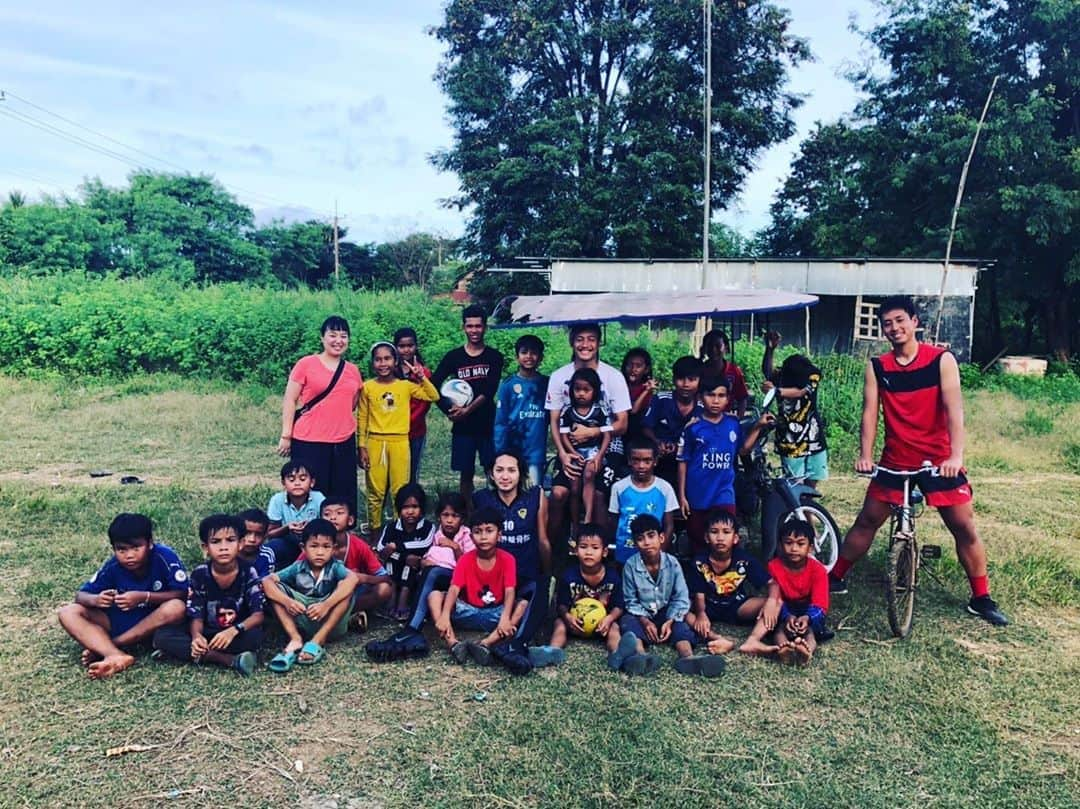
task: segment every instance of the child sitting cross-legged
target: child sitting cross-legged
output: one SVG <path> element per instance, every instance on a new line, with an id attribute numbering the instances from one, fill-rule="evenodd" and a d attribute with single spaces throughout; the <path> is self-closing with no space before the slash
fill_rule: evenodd
<path id="1" fill-rule="evenodd" d="M 367 542 L 350 530 L 356 524 L 351 504 L 347 498 L 334 496 L 324 500 L 322 506 L 322 517 L 333 525 L 336 531 L 334 556 L 356 575 L 358 584 L 353 599 L 353 620 L 360 630 L 367 629 L 368 618 L 367 613 L 388 603 L 393 596 L 393 588 L 389 574 Z"/>
<path id="2" fill-rule="evenodd" d="M 248 564 L 255 568 L 261 579 L 273 572 L 276 567 L 276 559 L 273 549 L 265 542 L 270 523 L 268 515 L 260 509 L 252 508 L 239 513 L 236 518 L 243 530 L 240 537 L 239 559 L 241 563 Z"/>
<path id="3" fill-rule="evenodd" d="M 562 575 L 556 595 L 557 617 L 554 624 L 549 647 L 530 647 L 530 656 L 535 657 L 551 648 L 561 653 L 570 637 L 584 638 L 596 636 L 604 640 L 608 653 L 608 663 L 614 670 L 619 670 L 624 659 L 637 651 L 635 638 L 620 644 L 622 637 L 618 622 L 623 613 L 622 587 L 619 573 L 614 567 L 606 565 L 607 544 L 599 525 L 587 523 L 580 526 L 574 551 L 578 561 L 578 565 L 569 567 Z M 588 633 L 574 610 L 574 606 L 583 599 L 593 599 L 603 605 L 607 615 Z M 542 664 L 543 660 L 533 659 L 534 665 Z"/>
<path id="4" fill-rule="evenodd" d="M 692 601 L 692 608 L 686 620 L 702 640 L 707 641 L 709 650 L 716 654 L 724 654 L 734 648 L 735 642 L 715 631 L 717 623 L 736 624 L 752 624 L 763 610 L 771 610 L 773 623 L 780 608 L 779 589 L 763 565 L 740 547 L 735 516 L 723 510 L 715 510 L 708 515 L 706 522 L 706 541 L 710 550 L 696 556 L 686 570 L 688 587 Z M 768 591 L 768 598 L 751 594 L 751 588 Z"/>
<path id="5" fill-rule="evenodd" d="M 690 607 L 688 590 L 681 567 L 674 557 L 662 551 L 661 524 L 652 514 L 638 515 L 631 523 L 630 530 L 638 552 L 629 558 L 622 571 L 623 598 L 625 611 L 619 622 L 622 634 L 633 638 L 634 652 L 621 660 L 621 670 L 631 675 L 654 673 L 659 666 L 659 658 L 645 652 L 645 645 L 668 643 L 674 646 L 678 656 L 675 667 L 682 674 L 700 674 L 707 677 L 719 676 L 724 670 L 724 659 L 717 655 L 693 655 L 695 634 L 684 619 Z"/>
<path id="6" fill-rule="evenodd" d="M 321 518 L 308 521 L 303 530 L 301 546 L 306 557 L 263 579 L 264 592 L 289 640 L 283 651 L 270 662 L 268 668 L 277 673 L 287 673 L 295 663 L 310 665 L 319 662 L 324 656 L 326 642 L 344 637 L 347 632 L 353 597 L 359 578 L 334 556 L 337 529 L 329 522 Z"/>
<path id="7" fill-rule="evenodd" d="M 778 556 L 769 562 L 768 570 L 778 587 L 782 601 L 778 617 L 774 610 L 763 610 L 750 636 L 740 649 L 744 653 L 778 657 L 782 662 L 804 664 L 810 661 L 818 641 L 832 636 L 824 623 L 829 604 L 828 575 L 823 565 L 811 556 L 814 527 L 803 520 L 789 519 L 780 528 L 780 546 Z M 767 643 L 766 638 L 772 632 L 773 643 Z"/>
<path id="8" fill-rule="evenodd" d="M 216 514 L 203 519 L 199 526 L 200 543 L 208 561 L 192 570 L 187 602 L 188 628 L 172 624 L 156 631 L 153 641 L 154 648 L 166 656 L 183 661 L 205 662 L 233 669 L 245 677 L 254 672 L 263 635 L 264 599 L 257 572 L 251 564 L 242 563 L 239 556 L 241 525 L 237 519 L 227 514 Z"/>
<path id="9" fill-rule="evenodd" d="M 74 603 L 61 608 L 58 614 L 60 625 L 84 648 L 80 659 L 92 679 L 108 678 L 133 665 L 136 659 L 126 650 L 150 639 L 158 628 L 183 621 L 189 580 L 183 565 L 172 548 L 154 542 L 152 521 L 142 514 L 121 513 L 113 520 L 107 531 L 113 555 L 76 594 Z"/>
<path id="10" fill-rule="evenodd" d="M 432 545 L 435 528 L 425 517 L 427 498 L 425 491 L 418 483 L 408 483 L 400 487 L 393 499 L 398 516 L 396 521 L 386 523 L 376 543 L 375 550 L 388 569 L 395 589 L 390 618 L 401 621 L 407 620 L 410 614 L 409 607 L 413 593 L 412 589 L 419 576 L 422 558 Z"/>
<path id="11" fill-rule="evenodd" d="M 516 562 L 513 555 L 498 548 L 503 518 L 495 509 L 481 508 L 474 514 L 471 521 L 474 550 L 461 556 L 453 572 L 449 589 L 445 594 L 436 591 L 429 594 L 429 608 L 437 630 L 444 639 L 453 658 L 461 664 L 472 658 L 478 665 L 492 665 L 492 646 L 514 636 L 528 603 L 516 601 Z M 515 654 L 498 656 L 513 674 L 524 674 L 532 669 L 527 657 Z M 462 642 L 458 638 L 454 629 L 477 630 L 489 633 L 478 642 Z"/>

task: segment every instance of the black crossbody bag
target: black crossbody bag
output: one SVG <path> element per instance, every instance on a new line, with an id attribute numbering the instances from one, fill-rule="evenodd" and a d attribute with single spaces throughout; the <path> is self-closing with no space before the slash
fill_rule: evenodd
<path id="1" fill-rule="evenodd" d="M 296 410 L 294 414 L 294 428 L 296 423 L 301 417 L 324 399 L 333 389 L 342 375 L 346 362 L 342 359 L 339 363 L 327 387 L 304 405 Z"/>

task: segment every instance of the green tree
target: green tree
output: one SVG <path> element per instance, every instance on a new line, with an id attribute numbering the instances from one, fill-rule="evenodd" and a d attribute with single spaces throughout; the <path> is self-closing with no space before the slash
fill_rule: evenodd
<path id="1" fill-rule="evenodd" d="M 1075 32 L 1080 29 L 1080 5 L 1073 0 L 1031 0 L 1006 4 L 991 0 L 887 0 L 885 19 L 864 34 L 881 58 L 850 76 L 864 97 L 847 120 L 819 126 L 805 142 L 772 208 L 772 223 L 764 237 L 769 250 L 785 255 L 897 255 L 942 258 L 957 184 L 985 98 L 995 75 L 1001 77 L 967 182 L 953 254 L 997 259 L 996 267 L 985 276 L 978 307 L 979 335 L 992 353 L 1005 344 L 1027 351 L 1037 342 L 1064 359 L 1078 346 L 1077 308 L 1080 303 L 1080 258 L 1077 250 L 1080 227 L 1080 59 Z"/>
<path id="2" fill-rule="evenodd" d="M 118 240 L 116 261 L 125 275 L 168 274 L 180 279 L 206 282 L 229 281 L 264 281 L 270 278 L 269 252 L 248 238 L 253 229 L 253 211 L 240 203 L 212 177 L 168 174 L 140 171 L 130 175 L 127 189 L 110 189 L 97 180 L 88 181 L 81 189 L 87 208 L 102 221 L 121 223 L 122 231 Z"/>
<path id="3" fill-rule="evenodd" d="M 312 220 L 307 222 L 287 224 L 278 221 L 256 230 L 249 236 L 252 242 L 268 252 L 272 275 L 285 284 L 315 286 L 325 284 L 333 273 L 333 226 Z M 345 229 L 339 228 L 338 236 L 339 242 L 344 239 Z"/>
<path id="4" fill-rule="evenodd" d="M 472 211 L 466 230 L 466 252 L 491 262 L 519 255 L 616 256 L 700 256 L 700 221 L 702 202 L 702 3 L 667 0 L 655 2 L 600 0 L 451 0 L 434 34 L 447 48 L 436 78 L 448 98 L 455 143 L 432 158 L 438 168 L 457 173 L 462 191 L 448 203 Z M 784 90 L 787 69 L 809 57 L 805 43 L 787 33 L 788 14 L 766 0 L 715 3 L 713 35 L 713 107 L 712 202 L 718 209 L 734 196 L 759 151 L 793 133 L 791 113 L 801 100 Z"/>
<path id="5" fill-rule="evenodd" d="M 109 226 L 101 223 L 75 200 L 46 198 L 41 203 L 16 205 L 9 204 L 0 209 L 0 265 L 8 272 L 31 275 L 73 271 L 99 271 L 107 269 L 113 234 Z"/>

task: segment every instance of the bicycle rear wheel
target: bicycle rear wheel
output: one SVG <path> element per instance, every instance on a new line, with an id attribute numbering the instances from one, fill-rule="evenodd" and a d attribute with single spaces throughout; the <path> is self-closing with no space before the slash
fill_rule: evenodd
<path id="1" fill-rule="evenodd" d="M 900 638 L 906 638 L 910 633 L 913 622 L 916 585 L 917 561 L 917 549 L 913 538 L 894 538 L 889 551 L 886 569 L 885 593 L 889 624 L 894 635 Z"/>
<path id="2" fill-rule="evenodd" d="M 789 517 L 794 516 L 811 524 L 814 528 L 813 551 L 814 556 L 829 572 L 836 563 L 841 542 L 840 530 L 832 516 L 823 506 L 811 501 L 803 504 L 791 512 L 782 516 L 779 526 Z"/>

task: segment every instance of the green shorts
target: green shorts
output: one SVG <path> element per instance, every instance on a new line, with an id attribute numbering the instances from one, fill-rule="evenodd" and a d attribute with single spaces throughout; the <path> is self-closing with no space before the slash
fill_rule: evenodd
<path id="1" fill-rule="evenodd" d="M 292 616 L 298 630 L 305 639 L 309 639 L 320 629 L 321 624 L 311 619 L 305 614 Z M 319 598 L 311 597 L 298 592 L 278 581 L 278 585 L 287 596 L 307 606 L 324 601 L 327 597 Z M 352 610 L 346 611 L 338 622 L 329 633 L 327 640 L 336 640 L 346 636 L 348 629 L 349 620 Z M 350 597 L 350 601 L 355 597 L 355 593 Z"/>
<path id="2" fill-rule="evenodd" d="M 781 457 L 784 472 L 790 477 L 804 478 L 809 480 L 820 481 L 828 479 L 827 449 L 807 456 L 796 458 Z"/>

